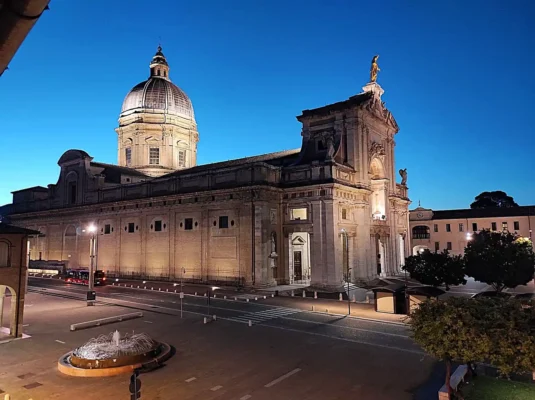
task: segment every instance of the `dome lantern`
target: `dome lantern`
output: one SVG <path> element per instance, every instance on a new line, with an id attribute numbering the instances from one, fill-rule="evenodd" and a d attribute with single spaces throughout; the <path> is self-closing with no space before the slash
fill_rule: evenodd
<path id="1" fill-rule="evenodd" d="M 162 49 L 160 45 L 159 45 L 156 53 L 152 59 L 150 66 L 150 77 L 160 77 L 165 79 L 169 79 L 169 67 L 166 59 L 163 53 L 162 54 Z"/>

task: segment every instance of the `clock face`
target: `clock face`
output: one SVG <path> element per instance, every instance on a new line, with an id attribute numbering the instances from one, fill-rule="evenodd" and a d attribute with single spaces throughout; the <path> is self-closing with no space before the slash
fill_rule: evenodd
<path id="1" fill-rule="evenodd" d="M 423 218 L 423 213 L 419 212 L 417 214 L 418 219 L 419 218 Z"/>

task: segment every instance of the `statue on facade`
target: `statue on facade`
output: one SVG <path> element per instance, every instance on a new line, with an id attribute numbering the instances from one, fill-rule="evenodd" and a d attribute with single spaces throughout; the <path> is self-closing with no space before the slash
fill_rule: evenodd
<path id="1" fill-rule="evenodd" d="M 327 155 L 327 160 L 333 160 L 334 155 L 335 151 L 334 147 L 333 138 L 332 136 L 328 136 L 326 139 Z"/>
<path id="2" fill-rule="evenodd" d="M 401 169 L 400 168 L 399 173 L 402 179 L 401 181 L 401 185 L 406 185 L 407 179 L 407 169 L 405 168 L 406 169 Z"/>
<path id="3" fill-rule="evenodd" d="M 380 70 L 378 66 L 377 61 L 379 57 L 379 55 L 377 55 L 373 57 L 370 71 L 370 82 L 376 82 L 378 73 Z"/>

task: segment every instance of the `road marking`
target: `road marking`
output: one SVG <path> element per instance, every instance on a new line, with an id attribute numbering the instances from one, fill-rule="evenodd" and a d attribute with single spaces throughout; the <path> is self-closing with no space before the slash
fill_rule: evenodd
<path id="1" fill-rule="evenodd" d="M 248 394 L 249 395 L 246 395 L 240 398 L 240 400 L 247 400 L 251 398 L 252 396 Z"/>
<path id="2" fill-rule="evenodd" d="M 297 368 L 280 377 L 270 382 L 263 387 L 269 388 L 270 387 L 271 387 L 285 379 L 297 373 L 302 370 L 299 368 Z"/>
<path id="3" fill-rule="evenodd" d="M 188 383 L 189 383 L 197 379 L 195 378 L 197 377 L 192 377 L 186 380 L 184 381 Z"/>
<path id="4" fill-rule="evenodd" d="M 25 327 L 29 326 L 29 324 L 24 324 L 21 326 Z"/>
<path id="5" fill-rule="evenodd" d="M 152 324 L 153 322 L 145 320 L 143 321 L 146 323 Z"/>
<path id="6" fill-rule="evenodd" d="M 217 385 L 219 386 L 216 386 L 210 389 L 212 391 L 216 391 L 222 388 L 224 386 Z"/>
<path id="7" fill-rule="evenodd" d="M 63 344 L 67 343 L 66 342 L 59 340 L 54 340 L 57 342 Z"/>

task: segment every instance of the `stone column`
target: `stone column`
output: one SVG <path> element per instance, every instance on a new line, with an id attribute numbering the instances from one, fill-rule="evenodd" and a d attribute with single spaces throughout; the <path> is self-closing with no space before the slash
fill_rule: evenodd
<path id="1" fill-rule="evenodd" d="M 183 265 L 175 266 L 175 253 L 176 231 L 177 230 L 176 217 L 174 212 L 170 207 L 168 215 L 168 224 L 169 228 L 168 231 L 169 238 L 168 236 L 169 242 L 169 277 L 171 278 L 172 276 L 177 277 L 177 267 L 179 268 L 178 272 L 178 276 L 181 276 L 181 271 L 180 269 L 185 267 Z"/>
<path id="2" fill-rule="evenodd" d="M 312 226 L 313 233 L 311 237 L 312 242 L 311 249 L 311 258 L 310 262 L 311 270 L 311 285 L 319 285 L 327 279 L 327 274 L 324 268 L 326 262 L 325 249 L 323 245 L 325 237 L 325 217 L 323 209 L 323 204 L 321 200 L 311 202 L 313 222 L 313 228 Z M 293 262 L 291 251 L 291 235 L 288 236 L 290 237 L 289 244 L 289 249 L 287 254 L 290 254 L 290 263 Z"/>

